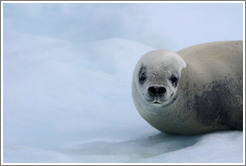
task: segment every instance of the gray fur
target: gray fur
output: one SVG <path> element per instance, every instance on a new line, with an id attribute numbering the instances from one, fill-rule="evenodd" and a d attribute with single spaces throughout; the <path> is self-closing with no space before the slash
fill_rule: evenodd
<path id="1" fill-rule="evenodd" d="M 156 128 L 164 132 L 180 134 L 197 134 L 220 130 L 234 129 L 239 130 L 243 130 L 243 45 L 242 41 L 230 41 L 226 42 L 218 42 L 202 44 L 184 49 L 176 53 L 164 50 L 160 50 L 152 51 L 144 55 L 139 61 L 135 68 L 133 76 L 132 91 L 134 102 L 138 111 L 144 119 Z"/>

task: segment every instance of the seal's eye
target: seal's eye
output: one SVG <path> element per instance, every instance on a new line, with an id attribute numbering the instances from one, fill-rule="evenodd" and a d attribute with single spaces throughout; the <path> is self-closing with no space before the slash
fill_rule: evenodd
<path id="1" fill-rule="evenodd" d="M 139 78 L 139 82 L 142 83 L 146 80 L 146 73 L 144 72 L 140 74 Z"/>
<path id="2" fill-rule="evenodd" d="M 139 82 L 142 84 L 143 84 L 147 77 L 146 72 L 146 67 L 145 67 L 142 65 L 139 71 L 138 78 L 139 78 Z"/>
<path id="3" fill-rule="evenodd" d="M 170 78 L 171 83 L 175 86 L 177 86 L 178 80 L 179 79 L 175 76 L 173 74 Z"/>

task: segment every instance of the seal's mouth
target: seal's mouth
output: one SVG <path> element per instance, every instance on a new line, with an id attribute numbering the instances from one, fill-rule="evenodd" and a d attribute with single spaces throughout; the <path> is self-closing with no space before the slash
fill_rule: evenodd
<path id="1" fill-rule="evenodd" d="M 155 105 L 159 105 L 167 103 L 167 101 L 169 101 L 172 97 L 174 93 L 172 93 L 168 99 L 164 99 L 160 100 L 161 99 L 156 99 L 150 102 L 151 104 Z"/>
<path id="2" fill-rule="evenodd" d="M 153 102 L 151 103 L 153 104 L 163 104 L 161 102 L 155 101 Z"/>

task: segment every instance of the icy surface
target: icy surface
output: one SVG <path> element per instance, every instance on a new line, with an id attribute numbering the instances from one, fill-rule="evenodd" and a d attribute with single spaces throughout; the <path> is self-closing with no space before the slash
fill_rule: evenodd
<path id="1" fill-rule="evenodd" d="M 141 56 L 148 51 L 160 48 L 175 51 L 198 43 L 221 40 L 231 40 L 242 39 L 242 5 L 237 4 L 126 4 L 40 4 L 4 4 L 4 39 L 3 70 L 3 155 L 5 163 L 47 163 L 51 162 L 64 163 L 119 163 L 123 162 L 140 163 L 190 163 L 194 162 L 199 163 L 243 163 L 243 132 L 237 131 L 218 132 L 195 136 L 188 136 L 168 135 L 160 132 L 153 128 L 144 121 L 135 109 L 131 95 L 131 83 L 132 73 L 136 63 Z"/>

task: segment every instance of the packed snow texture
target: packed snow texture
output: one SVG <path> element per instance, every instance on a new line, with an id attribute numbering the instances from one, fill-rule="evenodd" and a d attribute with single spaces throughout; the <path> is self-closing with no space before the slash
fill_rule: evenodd
<path id="1" fill-rule="evenodd" d="M 235 131 L 216 132 L 208 134 L 191 136 L 169 135 L 159 132 L 144 121 L 137 111 L 133 103 L 131 95 L 131 82 L 133 70 L 139 58 L 145 53 L 154 49 L 165 49 L 176 51 L 189 46 L 205 42 L 229 40 L 243 40 L 243 4 L 237 4 L 82 4 L 4 4 L 3 9 L 3 42 L 3 156 L 3 163 L 118 163 L 124 162 L 131 163 L 222 163 L 243 163 L 243 132 Z"/>

